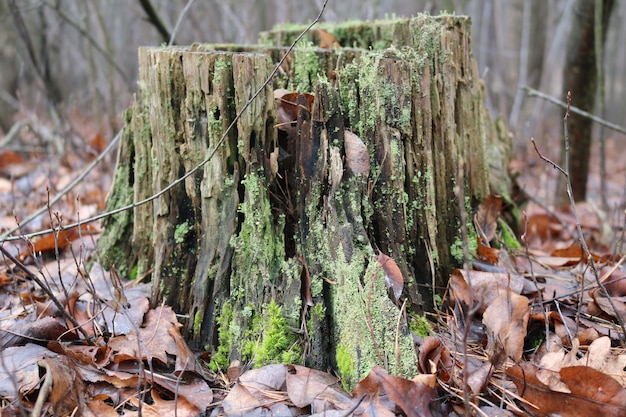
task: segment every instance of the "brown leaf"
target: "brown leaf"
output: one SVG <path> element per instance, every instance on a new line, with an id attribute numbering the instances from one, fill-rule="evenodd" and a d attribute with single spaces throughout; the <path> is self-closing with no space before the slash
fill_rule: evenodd
<path id="1" fill-rule="evenodd" d="M 273 390 L 277 391 L 284 390 L 285 386 L 287 369 L 286 365 L 280 364 L 273 364 L 271 365 L 267 365 L 260 368 L 247 371 L 239 377 L 239 382 L 247 388 L 261 390 Z"/>
<path id="2" fill-rule="evenodd" d="M 383 415 L 394 411 L 394 405 L 404 412 L 405 415 L 432 416 L 429 406 L 431 402 L 437 395 L 435 390 L 425 383 L 409 380 L 399 377 L 391 376 L 382 368 L 378 366 L 374 366 L 366 378 L 359 383 L 355 389 L 353 396 L 359 399 L 364 396 L 366 398 L 360 408 L 364 407 L 369 411 Z M 386 397 L 389 401 L 385 401 Z"/>
<path id="3" fill-rule="evenodd" d="M 397 264 L 393 259 L 381 252 L 380 251 L 377 260 L 382 267 L 384 271 L 386 288 L 392 297 L 393 302 L 397 302 L 402 293 L 404 282 L 402 274 Z"/>
<path id="4" fill-rule="evenodd" d="M 281 109 L 285 112 L 278 118 L 279 125 L 296 121 L 301 107 L 306 111 L 310 113 L 315 98 L 312 94 L 295 92 L 284 92 L 284 90 L 275 90 L 274 95 L 276 101 L 277 109 Z M 303 106 L 298 104 L 299 102 L 299 96 L 304 97 L 306 104 Z"/>
<path id="5" fill-rule="evenodd" d="M 327 49 L 336 49 L 341 47 L 339 43 L 335 37 L 331 34 L 319 28 L 316 32 L 317 41 L 320 48 Z"/>
<path id="6" fill-rule="evenodd" d="M 427 336 L 420 345 L 418 351 L 418 371 L 422 374 L 429 374 L 433 372 L 432 365 L 436 368 L 437 377 L 442 381 L 446 383 L 450 380 L 450 376 L 448 372 L 453 366 L 453 361 L 447 348 L 443 345 L 436 336 Z"/>
<path id="7" fill-rule="evenodd" d="M 626 295 L 626 273 L 619 269 L 611 271 L 611 267 L 606 266 L 602 269 L 601 274 L 603 276 L 608 273 L 611 272 L 610 275 L 604 279 L 603 283 L 606 289 L 611 296 L 616 297 L 620 297 Z"/>
<path id="8" fill-rule="evenodd" d="M 478 257 L 483 261 L 489 264 L 494 265 L 498 264 L 498 258 L 499 250 L 488 246 L 484 244 L 483 238 L 477 237 L 478 248 L 477 249 Z"/>
<path id="9" fill-rule="evenodd" d="M 331 386 L 337 383 L 339 379 L 327 373 L 296 365 L 287 365 L 286 382 L 287 393 L 291 401 L 298 407 L 302 408 L 312 404 L 314 400 Z"/>
<path id="10" fill-rule="evenodd" d="M 451 297 L 463 302 L 467 306 L 472 306 L 480 302 L 479 312 L 483 313 L 488 305 L 490 305 L 502 292 L 506 292 L 510 286 L 513 292 L 517 294 L 521 293 L 524 287 L 524 278 L 516 274 L 510 273 L 511 274 L 478 271 L 471 270 L 467 274 L 465 270 L 455 269 L 450 276 L 449 283 L 451 290 Z M 468 279 L 472 286 L 471 305 Z"/>
<path id="11" fill-rule="evenodd" d="M 346 157 L 346 163 L 348 172 L 355 176 L 361 175 L 365 177 L 369 177 L 370 167 L 370 157 L 367 147 L 359 137 L 353 133 L 345 129 L 344 134 L 344 145 Z"/>
<path id="12" fill-rule="evenodd" d="M 146 379 L 150 380 L 162 387 L 168 390 L 173 394 L 177 393 L 179 398 L 185 399 L 190 404 L 185 404 L 186 408 L 192 405 L 203 411 L 213 400 L 213 393 L 207 382 L 191 373 L 185 373 L 180 378 L 176 378 L 176 374 L 172 375 L 162 375 L 158 373 L 148 373 Z M 167 403 L 163 403 L 165 407 Z M 173 401 L 169 403 L 172 405 Z M 196 415 L 198 415 L 196 410 Z"/>
<path id="13" fill-rule="evenodd" d="M 40 382 L 39 368 L 37 364 L 39 360 L 46 358 L 53 358 L 56 360 L 61 356 L 46 348 L 35 344 L 30 343 L 19 347 L 10 347 L 0 350 L 0 363 L 2 363 L 2 368 L 0 371 L 0 396 L 16 399 L 18 395 L 18 390 L 23 393 L 33 391 Z"/>
<path id="14" fill-rule="evenodd" d="M 36 254 L 53 251 L 57 249 L 61 250 L 70 245 L 75 240 L 82 236 L 99 233 L 96 229 L 89 225 L 83 224 L 79 228 L 63 229 L 55 233 L 46 234 L 35 241 L 33 247 L 30 248 L 30 251 L 26 250 L 18 255 L 18 259 L 23 261 L 29 257 L 31 252 Z"/>
<path id="15" fill-rule="evenodd" d="M 478 234 L 484 241 L 486 245 L 496 237 L 497 222 L 502 208 L 502 198 L 498 195 L 491 194 L 484 199 L 479 205 L 477 212 L 474 217 L 474 221 Z"/>
<path id="16" fill-rule="evenodd" d="M 527 333 L 527 326 L 530 315 L 530 309 L 528 299 L 509 290 L 501 294 L 489 304 L 483 315 L 483 322 L 487 328 L 488 332 L 488 342 L 487 351 L 496 359 L 495 363 L 499 363 L 500 349 L 503 349 L 505 354 L 516 362 L 520 360 L 523 352 L 524 339 Z"/>
<path id="17" fill-rule="evenodd" d="M 554 391 L 537 379 L 535 365 L 527 362 L 509 368 L 506 372 L 517 387 L 519 395 L 536 407 L 531 409 L 533 413 L 541 416 L 558 415 L 565 417 L 590 417 L 594 416 L 613 417 L 626 417 L 626 390 L 612 378 L 600 372 L 585 366 L 577 366 L 564 368 L 559 372 L 561 380 L 571 392 L 567 393 Z"/>
<path id="18" fill-rule="evenodd" d="M 403 411 L 405 415 L 417 415 L 425 417 L 432 416 L 429 405 L 437 396 L 436 390 L 425 384 L 408 380 L 403 378 L 388 375 L 386 371 L 376 365 L 372 371 L 380 374 L 381 385 L 391 401 L 392 401 Z"/>
<path id="19" fill-rule="evenodd" d="M 78 409 L 77 415 L 81 415 L 82 403 L 81 399 L 84 388 L 82 380 L 78 377 L 69 359 L 63 356 L 54 359 L 48 358 L 39 363 L 44 365 L 48 372 L 50 372 L 53 381 L 51 390 L 49 395 L 49 399 L 52 405 L 56 415 L 70 415 Z"/>
<path id="20" fill-rule="evenodd" d="M 227 415 L 243 415 L 250 416 L 263 415 L 256 410 L 261 406 L 261 402 L 251 394 L 249 390 L 241 384 L 237 383 L 231 389 L 227 396 L 223 400 L 222 405 Z"/>

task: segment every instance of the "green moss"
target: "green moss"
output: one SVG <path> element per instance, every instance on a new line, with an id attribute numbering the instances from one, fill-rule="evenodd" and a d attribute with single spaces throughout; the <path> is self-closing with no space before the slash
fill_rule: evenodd
<path id="1" fill-rule="evenodd" d="M 302 353 L 301 348 L 294 334 L 290 329 L 286 319 L 282 316 L 282 308 L 272 300 L 262 314 L 254 318 L 251 335 L 257 338 L 250 340 L 245 344 L 244 357 L 252 359 L 253 363 L 256 368 L 273 363 L 295 363 L 300 362 Z"/>
<path id="2" fill-rule="evenodd" d="M 502 241 L 507 248 L 512 249 L 518 250 L 522 248 L 522 247 L 515 234 L 504 220 L 498 218 L 498 224 L 500 232 L 500 237 Z"/>
<path id="3" fill-rule="evenodd" d="M 201 311 L 196 311 L 195 316 L 194 314 L 193 329 L 194 335 L 198 335 L 200 332 L 201 327 L 202 323 L 202 315 Z"/>
<path id="4" fill-rule="evenodd" d="M 357 381 L 354 380 L 354 376 L 356 373 L 356 366 L 352 356 L 347 346 L 343 344 L 338 344 L 336 351 L 336 360 L 337 366 L 341 380 L 342 385 L 345 390 L 349 392 L 354 385 Z"/>
<path id="5" fill-rule="evenodd" d="M 426 318 L 425 316 L 417 314 L 411 314 L 410 328 L 412 332 L 421 337 L 429 336 L 433 334 L 433 328 L 430 322 Z"/>
<path id="6" fill-rule="evenodd" d="M 231 327 L 231 323 L 233 320 L 233 310 L 230 301 L 226 301 L 220 312 L 218 319 L 217 317 L 218 335 L 218 344 L 217 351 L 212 356 L 209 366 L 213 371 L 217 372 L 218 370 L 225 371 L 228 367 L 230 363 L 230 353 L 234 338 L 234 334 Z"/>
<path id="7" fill-rule="evenodd" d="M 135 264 L 131 269 L 129 273 L 129 278 L 130 280 L 134 280 L 137 278 L 138 270 L 138 264 Z"/>

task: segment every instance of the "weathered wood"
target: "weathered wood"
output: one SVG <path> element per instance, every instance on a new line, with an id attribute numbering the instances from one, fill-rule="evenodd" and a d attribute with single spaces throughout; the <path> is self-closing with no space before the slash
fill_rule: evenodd
<path id="1" fill-rule="evenodd" d="M 468 18 L 447 16 L 436 18 L 424 17 L 362 25 L 329 27 L 341 44 L 388 48 L 381 50 L 346 48 L 332 51 L 304 45 L 288 58 L 271 85 L 263 89 L 214 155 L 198 172 L 154 201 L 136 208 L 132 218 L 124 213 L 110 220 L 99 247 L 128 275 L 152 274 L 154 303 L 164 301 L 188 317 L 185 327 L 188 340 L 214 350 L 213 363 L 224 367 L 232 359 L 243 358 L 261 365 L 268 362 L 302 360 L 318 368 L 335 367 L 349 386 L 375 364 L 385 364 L 393 372 L 412 377 L 416 361 L 410 334 L 411 316 L 432 305 L 434 293 L 443 289 L 450 269 L 461 262 L 460 218 L 457 187 L 461 189 L 468 210 L 489 192 L 488 143 L 499 169 L 507 163 L 507 135 L 499 135 L 483 105 L 484 89 L 471 54 Z M 282 45 L 258 47 L 192 45 L 187 48 L 140 48 L 140 77 L 138 98 L 128 113 L 128 124 L 108 208 L 152 196 L 203 161 L 215 147 L 229 123 L 261 85 L 285 50 Z M 276 130 L 277 116 L 272 86 L 311 93 L 316 97 L 310 109 L 303 95 L 298 96 L 299 111 L 292 137 Z M 405 280 L 404 295 L 398 303 L 388 297 L 382 269 L 376 258 L 378 249 L 395 259 Z M 369 175 L 356 174 L 346 159 L 347 130 L 359 136 L 369 152 Z M 279 38 L 289 42 L 290 32 L 261 35 L 267 45 Z M 270 159 L 281 153 L 277 171 Z M 409 318 L 399 305 L 406 299 Z M 503 174 L 501 183 L 506 191 L 508 177 Z"/>

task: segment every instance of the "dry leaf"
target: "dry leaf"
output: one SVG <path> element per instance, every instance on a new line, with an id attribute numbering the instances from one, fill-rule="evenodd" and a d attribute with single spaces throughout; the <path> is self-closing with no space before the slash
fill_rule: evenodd
<path id="1" fill-rule="evenodd" d="M 361 175 L 365 177 L 369 177 L 370 167 L 370 158 L 368 148 L 359 137 L 350 131 L 344 130 L 344 145 L 346 157 L 346 164 L 348 172 L 355 176 Z"/>
<path id="2" fill-rule="evenodd" d="M 390 294 L 394 302 L 397 302 L 401 295 L 404 286 L 404 282 L 402 274 L 397 264 L 393 259 L 381 252 L 380 251 L 377 260 L 384 270 L 385 282 L 387 290 Z"/>
<path id="3" fill-rule="evenodd" d="M 561 380 L 571 393 L 556 392 L 552 390 L 538 379 L 536 375 L 535 365 L 527 362 L 509 368 L 506 372 L 518 389 L 518 394 L 536 408 L 528 406 L 533 414 L 541 416 L 556 415 L 563 417 L 592 417 L 596 416 L 611 417 L 626 417 L 626 390 L 612 378 L 600 372 L 585 366 L 577 366 L 564 368 L 559 372 Z"/>
<path id="4" fill-rule="evenodd" d="M 527 326 L 530 315 L 530 309 L 528 299 L 509 290 L 501 294 L 490 303 L 483 315 L 483 322 L 487 328 L 488 332 L 488 344 L 487 349 L 491 356 L 496 359 L 496 363 L 499 363 L 501 348 L 508 358 L 512 358 L 516 362 L 520 360 L 523 352 L 524 340 L 527 334 Z"/>
<path id="5" fill-rule="evenodd" d="M 325 49 L 336 49 L 341 47 L 339 43 L 335 37 L 331 34 L 321 29 L 317 29 L 316 34 L 319 47 Z"/>
<path id="6" fill-rule="evenodd" d="M 497 223 L 502 207 L 502 198 L 498 195 L 491 194 L 484 199 L 479 205 L 477 212 L 474 217 L 474 224 L 479 235 L 484 241 L 486 245 L 494 239 L 496 235 Z"/>

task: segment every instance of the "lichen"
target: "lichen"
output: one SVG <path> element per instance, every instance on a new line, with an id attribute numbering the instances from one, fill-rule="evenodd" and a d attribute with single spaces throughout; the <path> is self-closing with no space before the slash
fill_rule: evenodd
<path id="1" fill-rule="evenodd" d="M 177 224 L 174 233 L 174 240 L 177 244 L 181 245 L 185 242 L 187 234 L 194 228 L 188 220 L 183 223 Z"/>
<path id="2" fill-rule="evenodd" d="M 294 91 L 305 92 L 309 92 L 313 91 L 313 86 L 320 72 L 317 49 L 310 43 L 298 47 L 295 51 L 295 56 L 294 63 L 295 67 L 294 82 Z"/>

